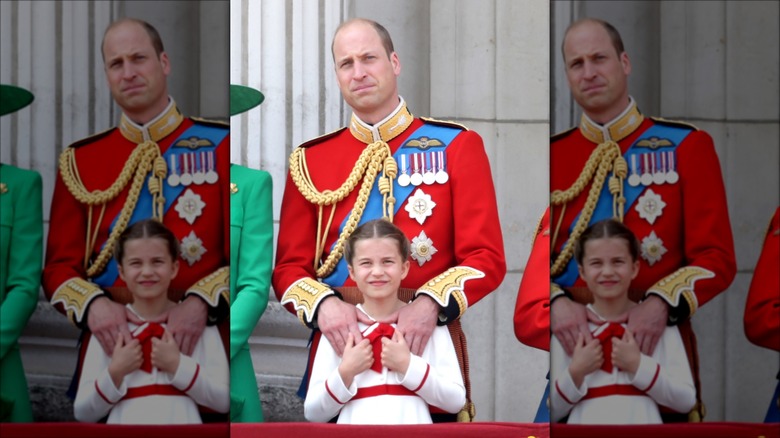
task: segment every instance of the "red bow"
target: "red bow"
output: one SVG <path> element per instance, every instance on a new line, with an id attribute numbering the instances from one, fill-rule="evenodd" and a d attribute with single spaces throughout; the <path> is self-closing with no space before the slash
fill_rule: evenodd
<path id="1" fill-rule="evenodd" d="M 381 354 L 382 350 L 382 344 L 381 339 L 384 337 L 391 338 L 395 331 L 394 327 L 392 325 L 385 323 L 377 323 L 376 328 L 369 334 L 365 337 L 371 342 L 373 351 L 374 361 L 371 367 L 372 370 L 378 373 L 382 372 Z"/>
<path id="2" fill-rule="evenodd" d="M 611 374 L 613 368 L 611 356 L 612 352 L 612 337 L 622 338 L 625 332 L 625 328 L 621 324 L 609 322 L 606 328 L 597 335 L 595 337 L 600 341 L 602 348 L 604 359 L 601 369 Z"/>
<path id="3" fill-rule="evenodd" d="M 153 338 L 161 338 L 163 335 L 165 330 L 160 323 L 148 322 L 145 328 L 139 332 L 134 334 L 134 337 L 141 343 L 143 358 L 143 362 L 140 369 L 148 373 L 151 373 L 152 365 L 151 361 L 152 341 Z"/>

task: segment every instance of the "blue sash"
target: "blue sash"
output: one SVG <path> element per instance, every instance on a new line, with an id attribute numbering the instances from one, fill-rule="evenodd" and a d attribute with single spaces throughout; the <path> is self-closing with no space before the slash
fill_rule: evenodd
<path id="1" fill-rule="evenodd" d="M 196 123 L 185 131 L 176 139 L 162 156 L 168 164 L 170 161 L 170 157 L 176 150 L 174 145 L 180 140 L 195 137 L 209 140 L 212 145 L 199 147 L 197 151 L 209 152 L 214 151 L 219 144 L 229 133 L 229 129 L 214 126 L 202 125 Z M 149 176 L 147 176 L 140 194 L 135 208 L 129 221 L 128 226 L 140 220 L 151 217 L 153 202 L 153 198 L 148 189 L 148 182 Z M 109 287 L 114 285 L 118 277 L 118 270 L 116 260 L 112 257 L 103 272 L 92 279 L 93 282 L 102 287 Z M 165 199 L 164 213 L 166 213 L 186 187 L 181 184 L 175 187 L 170 187 L 166 181 L 163 185 L 163 195 Z M 109 229 L 109 235 L 114 228 L 119 215 L 113 219 Z M 217 165 L 215 156 L 215 167 Z"/>
<path id="2" fill-rule="evenodd" d="M 641 141 L 655 137 L 669 140 L 673 145 L 664 147 L 663 151 L 674 151 L 693 129 L 659 124 L 655 124 L 645 131 L 631 146 L 624 155 L 627 162 L 631 164 L 631 157 L 636 155 L 638 163 L 641 154 L 646 150 L 636 145 Z M 589 226 L 598 221 L 612 217 L 613 211 L 613 198 L 607 183 L 614 172 L 610 172 L 607 176 L 592 216 L 587 226 Z M 576 260 L 572 258 L 567 265 L 565 271 L 555 278 L 554 282 L 562 287 L 569 287 L 573 285 L 579 276 Z M 623 189 L 626 200 L 624 214 L 629 211 L 632 205 L 647 187 L 640 185 L 634 187 L 624 183 Z M 570 225 L 569 232 L 570 234 L 579 217 L 579 213 Z M 560 252 L 567 242 L 563 242 L 558 249 Z"/>
<path id="3" fill-rule="evenodd" d="M 396 162 L 400 162 L 400 156 L 414 148 L 413 146 L 407 146 L 408 141 L 424 137 L 438 140 L 443 144 L 425 148 L 424 152 L 431 152 L 444 151 L 452 141 L 463 130 L 456 128 L 426 123 L 411 134 L 406 142 L 397 150 L 393 156 Z M 371 220 L 381 218 L 383 209 L 383 197 L 379 192 L 378 183 L 375 183 L 371 191 L 363 214 L 358 224 L 360 225 Z M 348 277 L 348 271 L 345 259 L 342 256 L 333 272 L 321 281 L 332 287 L 342 287 Z M 396 179 L 393 184 L 393 194 L 396 199 L 394 206 L 395 215 L 408 197 L 417 187 L 411 184 L 405 187 L 400 186 Z M 339 236 L 342 231 L 348 219 L 348 215 L 339 226 Z M 335 247 L 335 242 L 331 249 Z"/>

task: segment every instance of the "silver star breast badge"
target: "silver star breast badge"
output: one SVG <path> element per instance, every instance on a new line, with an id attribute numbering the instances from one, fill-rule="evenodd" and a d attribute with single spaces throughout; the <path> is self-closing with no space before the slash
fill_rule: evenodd
<path id="1" fill-rule="evenodd" d="M 411 218 L 416 220 L 421 226 L 427 218 L 432 215 L 432 209 L 437 205 L 432 199 L 430 195 L 424 193 L 421 189 L 417 189 L 414 193 L 408 200 L 405 209 L 409 214 Z"/>

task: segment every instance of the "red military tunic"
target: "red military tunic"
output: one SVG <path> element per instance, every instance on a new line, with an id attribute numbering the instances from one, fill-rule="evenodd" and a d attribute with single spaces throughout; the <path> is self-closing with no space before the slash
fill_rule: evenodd
<path id="1" fill-rule="evenodd" d="M 412 244 L 411 268 L 400 287 L 415 289 L 432 297 L 443 307 L 446 321 L 452 321 L 461 316 L 464 311 L 499 286 L 505 274 L 505 262 L 502 237 L 490 168 L 480 135 L 450 124 L 447 128 L 459 130 L 446 149 L 442 163 L 449 177 L 445 183 L 419 184 L 406 200 L 400 200 L 393 222 L 404 231 Z M 317 282 L 314 264 L 316 235 L 318 228 L 318 207 L 301 195 L 292 174 L 288 176 L 282 205 L 276 262 L 272 281 L 277 297 L 306 323 L 311 325 L 319 301 L 334 287 L 356 285 L 351 279 L 325 279 L 324 283 Z M 419 146 L 410 148 L 410 152 L 424 152 L 427 144 L 436 144 L 436 139 L 411 138 L 412 134 L 425 124 L 442 124 L 413 118 L 402 100 L 398 108 L 382 122 L 371 128 L 353 116 L 351 129 L 344 129 L 303 144 L 309 177 L 318 191 L 336 190 L 346 181 L 368 144 L 380 139 L 385 140 L 393 154 L 408 141 Z M 327 232 L 322 260 L 326 259 L 339 235 L 338 227 L 355 206 L 360 186 L 360 182 L 347 196 L 337 204 L 334 218 Z M 427 208 L 415 219 L 407 209 L 417 190 L 423 191 L 414 200 L 427 201 Z M 382 211 L 366 210 L 360 223 L 382 216 Z M 404 165 L 399 163 L 399 178 L 393 183 L 397 194 Z M 332 208 L 326 205 L 323 215 L 324 228 Z"/>
<path id="2" fill-rule="evenodd" d="M 63 165 L 68 173 L 75 174 L 87 192 L 107 191 L 119 177 L 137 146 L 147 140 L 155 141 L 161 154 L 169 153 L 162 180 L 170 205 L 162 219 L 182 243 L 182 258 L 178 275 L 171 283 L 172 299 L 180 299 L 183 292 L 198 294 L 214 308 L 220 303 L 220 295 L 227 303 L 229 251 L 229 128 L 225 125 L 182 117 L 172 99 L 169 108 L 142 128 L 123 116 L 120 126 L 71 145 L 72 155 L 63 154 L 53 196 L 43 281 L 44 292 L 59 311 L 68 315 L 74 323 L 83 326 L 86 309 L 90 301 L 107 289 L 119 302 L 129 299 L 123 280 L 107 274 L 114 262 L 110 261 L 107 268 L 88 276 L 84 258 L 88 235 L 98 226 L 95 242 L 88 251 L 91 265 L 109 237 L 109 228 L 124 206 L 131 190 L 134 168 L 130 170 L 131 180 L 119 189 L 118 195 L 105 204 L 105 213 L 101 219 L 101 204 L 94 205 L 90 219 L 88 205 L 76 198 L 63 179 Z M 175 173 L 179 181 L 185 181 L 185 172 L 193 179 L 196 172 L 216 170 L 217 180 L 211 175 L 200 184 L 191 183 L 185 187 L 181 182 L 176 187 L 181 190 L 175 198 L 171 194 L 173 180 L 168 177 Z M 141 207 L 140 203 L 133 209 L 148 208 L 137 212 L 140 218 L 153 217 L 151 205 Z M 145 181 L 140 192 L 149 190 Z M 213 149 L 213 154 L 200 152 Z M 187 131 L 186 139 L 179 138 Z"/>
<path id="3" fill-rule="evenodd" d="M 548 208 L 544 213 L 538 224 L 530 255 L 523 274 L 519 288 L 513 320 L 515 336 L 523 344 L 546 351 L 550 351 L 550 302 L 549 298 L 550 282 L 549 274 L 550 258 L 550 225 Z"/>
<path id="4" fill-rule="evenodd" d="M 570 188 L 580 175 L 594 149 L 606 140 L 616 140 L 623 154 L 649 129 L 658 124 L 687 128 L 692 130 L 673 151 L 673 161 L 657 165 L 657 171 L 674 169 L 678 175 L 677 181 L 648 185 L 633 204 L 626 207 L 623 222 L 635 232 L 643 250 L 638 277 L 631 283 L 632 296 L 641 297 L 648 293 L 656 294 L 670 304 L 670 318 L 680 320 L 689 317 L 699 307 L 724 290 L 732 282 L 736 269 L 732 235 L 729 222 L 723 180 L 711 137 L 705 132 L 676 123 L 642 117 L 632 99 L 630 106 L 615 120 L 602 127 L 595 124 L 584 116 L 580 127 L 553 137 L 551 141 L 551 192 L 562 191 Z M 539 348 L 545 348 L 548 344 L 540 339 L 549 328 L 523 322 L 546 320 L 550 295 L 557 297 L 564 289 L 581 291 L 585 283 L 577 276 L 570 282 L 563 284 L 558 277 L 552 277 L 552 285 L 547 285 L 550 270 L 526 269 L 519 292 L 517 312 L 541 312 L 536 314 L 515 314 L 515 331 L 519 339 Z M 563 206 L 554 204 L 549 222 L 553 262 L 568 240 L 571 228 L 585 205 L 591 183 L 589 179 L 581 191 Z M 530 259 L 537 260 L 540 252 L 550 251 L 537 237 Z M 662 138 L 648 146 L 647 152 L 672 148 Z M 642 155 L 637 163 L 628 163 L 628 174 L 641 172 L 644 162 Z M 622 186 L 627 188 L 629 175 Z"/>
<path id="5" fill-rule="evenodd" d="M 683 319 L 693 315 L 696 309 L 727 288 L 736 273 L 734 249 L 721 170 L 711 137 L 707 133 L 685 125 L 691 131 L 677 147 L 666 167 L 675 170 L 679 176 L 676 182 L 653 183 L 646 187 L 633 205 L 627 207 L 623 221 L 637 236 L 642 250 L 639 273 L 630 288 L 641 293 L 655 293 L 670 304 L 670 318 Z M 644 118 L 638 111 L 633 101 L 622 115 L 602 129 L 584 117 L 580 128 L 555 137 L 551 140 L 551 191 L 564 190 L 572 186 L 593 150 L 609 136 L 616 140 L 623 154 L 646 131 L 657 124 L 682 125 L 656 119 Z M 587 189 L 566 205 L 562 225 L 552 243 L 554 258 L 559 253 L 564 242 L 568 241 L 570 227 L 585 204 Z M 657 143 L 639 149 L 644 153 L 661 152 L 672 147 L 659 138 Z M 645 161 L 641 155 L 636 163 L 628 163 L 630 173 L 639 173 Z M 563 208 L 554 206 L 551 221 L 554 237 L 555 227 Z M 573 286 L 584 286 L 584 282 L 578 277 Z M 660 171 L 662 163 L 656 163 L 655 169 Z M 572 285 L 558 283 L 564 288 Z"/>
<path id="6" fill-rule="evenodd" d="M 780 264 L 780 206 L 775 212 L 766 234 L 762 250 L 755 268 L 749 290 L 745 309 L 744 320 L 745 333 L 748 339 L 755 344 L 767 348 L 780 351 L 780 274 L 777 269 Z"/>

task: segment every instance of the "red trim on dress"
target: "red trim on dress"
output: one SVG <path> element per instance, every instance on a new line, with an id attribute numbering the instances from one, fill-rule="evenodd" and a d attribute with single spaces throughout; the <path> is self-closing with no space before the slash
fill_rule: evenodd
<path id="1" fill-rule="evenodd" d="M 660 372 L 660 364 L 657 364 L 655 374 L 649 386 L 642 391 L 646 392 L 649 391 L 654 385 L 656 382 L 659 376 Z"/>
<path id="2" fill-rule="evenodd" d="M 430 370 L 430 365 L 428 364 L 426 364 L 426 371 L 421 382 L 419 386 L 412 391 L 415 392 L 415 393 L 419 391 L 423 386 L 427 380 Z"/>
<path id="3" fill-rule="evenodd" d="M 368 387 L 358 388 L 356 395 L 351 399 L 353 400 L 384 395 L 407 396 L 417 396 L 415 393 L 402 385 L 386 385 L 379 385 Z"/>
<path id="4" fill-rule="evenodd" d="M 154 395 L 171 396 L 187 396 L 184 392 L 169 384 L 154 384 L 150 385 L 128 388 L 127 393 L 122 399 L 123 400 Z"/>
<path id="5" fill-rule="evenodd" d="M 106 403 L 111 404 L 115 404 L 109 400 L 100 389 L 98 385 L 98 381 L 96 379 L 95 382 L 95 387 L 97 391 L 97 392 Z"/>
<path id="6" fill-rule="evenodd" d="M 555 386 L 556 390 L 559 394 L 568 404 L 573 405 L 575 404 L 565 396 L 563 392 L 561 391 L 557 380 L 556 379 Z"/>
<path id="7" fill-rule="evenodd" d="M 632 385 L 624 384 L 614 384 L 616 385 L 611 385 L 589 388 L 587 394 L 580 400 L 585 400 L 590 399 L 615 395 L 638 396 L 648 396 L 644 391 L 640 390 Z"/>
<path id="8" fill-rule="evenodd" d="M 199 374 L 199 370 L 200 370 L 199 364 L 196 364 L 196 370 L 194 375 L 190 383 L 190 384 L 182 391 L 186 393 L 187 392 L 191 389 L 195 382 Z"/>
<path id="9" fill-rule="evenodd" d="M 329 395 L 338 403 L 342 405 L 343 405 L 347 402 L 342 402 L 333 394 L 328 385 L 328 383 L 326 379 L 325 384 L 326 390 Z"/>

